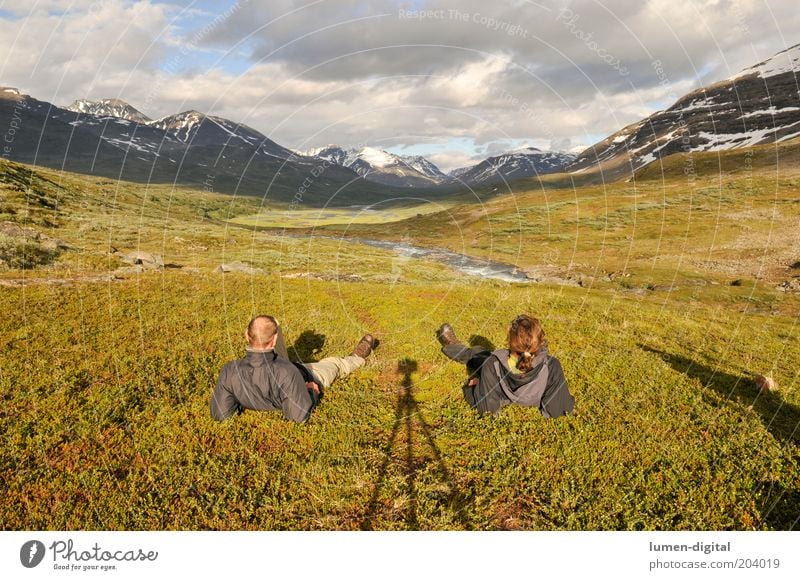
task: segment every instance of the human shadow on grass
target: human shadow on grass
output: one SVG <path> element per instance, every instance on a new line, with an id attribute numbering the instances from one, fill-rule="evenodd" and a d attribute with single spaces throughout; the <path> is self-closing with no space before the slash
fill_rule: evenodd
<path id="1" fill-rule="evenodd" d="M 413 393 L 414 385 L 410 375 L 418 369 L 417 361 L 409 359 L 403 359 L 398 362 L 398 372 L 403 375 L 402 388 L 397 398 L 394 424 L 387 443 L 383 449 L 384 459 L 379 469 L 378 476 L 368 505 L 367 514 L 360 523 L 361 530 L 372 530 L 374 520 L 378 514 L 381 506 L 379 499 L 380 492 L 386 481 L 396 446 L 402 457 L 402 472 L 405 480 L 409 502 L 405 509 L 404 520 L 410 529 L 418 529 L 419 525 L 417 510 L 417 473 L 426 463 L 424 457 L 414 457 L 415 421 L 419 426 L 421 437 L 427 444 L 433 456 L 436 469 L 448 489 L 444 503 L 464 529 L 472 529 L 469 521 L 465 516 L 464 512 L 471 502 L 456 487 L 451 473 L 434 438 L 431 426 L 426 420 Z M 402 433 L 405 437 L 405 441 L 398 441 Z"/>
<path id="2" fill-rule="evenodd" d="M 478 346 L 484 349 L 489 352 L 492 352 L 496 350 L 496 346 L 487 338 L 483 336 L 479 335 L 472 335 L 468 341 L 469 346 L 472 347 Z"/>
<path id="3" fill-rule="evenodd" d="M 738 403 L 756 412 L 767 430 L 781 443 L 791 445 L 797 450 L 800 443 L 800 408 L 783 400 L 777 393 L 760 393 L 752 379 L 746 376 L 729 374 L 699 363 L 681 355 L 661 351 L 645 345 L 639 345 L 643 350 L 657 355 L 675 370 L 691 378 L 699 380 L 703 385 L 712 389 L 725 399 Z M 766 497 L 761 510 L 765 522 L 773 529 L 786 530 L 798 529 L 800 525 L 800 489 L 787 489 L 772 481 L 760 481 L 757 489 L 763 489 Z M 718 401 L 710 401 L 716 405 Z"/>
<path id="4" fill-rule="evenodd" d="M 777 393 L 760 393 L 750 377 L 730 374 L 699 363 L 681 355 L 661 351 L 645 345 L 639 345 L 643 350 L 657 355 L 675 370 L 691 378 L 699 380 L 703 385 L 711 388 L 724 398 L 733 401 L 753 410 L 758 414 L 767 429 L 777 439 L 783 442 L 791 441 L 795 444 L 800 444 L 800 408 L 783 400 Z"/>
<path id="5" fill-rule="evenodd" d="M 322 334 L 319 334 L 312 330 L 304 330 L 297 338 L 292 346 L 288 347 L 288 352 L 290 360 L 297 362 L 305 363 L 318 362 L 318 356 L 325 344 L 326 336 Z"/>
<path id="6" fill-rule="evenodd" d="M 762 509 L 762 516 L 771 529 L 785 531 L 800 531 L 800 490 L 794 489 L 788 489 L 772 481 L 760 481 L 758 486 L 766 496 Z"/>

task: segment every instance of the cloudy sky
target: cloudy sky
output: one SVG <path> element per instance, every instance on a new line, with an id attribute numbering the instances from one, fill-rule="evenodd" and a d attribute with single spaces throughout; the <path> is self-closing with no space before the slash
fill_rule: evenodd
<path id="1" fill-rule="evenodd" d="M 405 154 L 425 154 L 446 170 L 506 150 L 527 145 L 566 151 L 588 145 L 668 104 L 692 89 L 725 78 L 800 41 L 800 15 L 795 0 L 565 0 L 536 2 L 527 0 L 405 1 L 306 0 L 194 1 L 72 0 L 0 0 L 0 85 L 13 86 L 37 98 L 64 106 L 79 98 L 122 98 L 153 119 L 192 108 L 250 125 L 281 144 L 299 150 L 334 143 L 349 146 L 370 145 Z M 654 62 L 659 61 L 664 71 L 658 75 Z"/>

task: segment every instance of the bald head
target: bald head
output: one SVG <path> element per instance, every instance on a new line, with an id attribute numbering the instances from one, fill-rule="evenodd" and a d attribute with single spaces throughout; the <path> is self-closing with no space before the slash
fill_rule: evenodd
<path id="1" fill-rule="evenodd" d="M 245 332 L 245 337 L 248 343 L 252 348 L 259 349 L 267 349 L 274 347 L 273 340 L 276 335 L 278 327 L 277 322 L 274 317 L 262 314 L 251 319 Z"/>

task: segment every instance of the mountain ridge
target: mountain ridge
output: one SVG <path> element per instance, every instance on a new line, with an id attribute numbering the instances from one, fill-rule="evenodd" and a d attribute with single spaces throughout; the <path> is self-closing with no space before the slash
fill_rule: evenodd
<path id="1" fill-rule="evenodd" d="M 636 171 L 671 154 L 726 150 L 753 145 L 784 141 L 800 135 L 800 113 L 797 71 L 800 66 L 800 43 L 776 54 L 730 77 L 693 90 L 680 97 L 671 105 L 621 129 L 583 151 L 566 170 L 570 172 L 581 172 L 599 168 L 609 178 L 631 175 Z"/>
<path id="2" fill-rule="evenodd" d="M 12 142 L 4 145 L 3 156 L 12 161 L 100 177 L 146 184 L 169 184 L 187 186 L 233 194 L 261 196 L 275 201 L 296 202 L 311 206 L 363 204 L 402 198 L 405 193 L 400 189 L 389 186 L 366 186 L 351 169 L 330 166 L 321 174 L 316 171 L 317 165 L 313 159 L 299 157 L 248 127 L 218 117 L 212 118 L 197 112 L 190 127 L 165 127 L 164 119 L 140 123 L 119 117 L 96 115 L 59 107 L 8 87 L 0 87 L 0 123 L 15 127 Z"/>
<path id="3" fill-rule="evenodd" d="M 5 145 L 4 155 L 13 160 L 137 181 L 163 180 L 189 184 L 205 184 L 210 173 L 216 177 L 215 186 L 234 193 L 264 194 L 281 182 L 280 199 L 301 195 L 301 184 L 309 177 L 315 201 L 333 195 L 361 201 L 391 195 L 360 183 L 366 181 L 389 188 L 394 195 L 403 189 L 424 187 L 443 195 L 459 187 L 511 181 L 556 172 L 579 173 L 590 172 L 603 180 L 625 179 L 642 168 L 672 154 L 723 150 L 788 140 L 800 136 L 800 92 L 796 75 L 800 64 L 800 44 L 796 44 L 728 78 L 685 93 L 670 106 L 622 128 L 576 155 L 528 148 L 492 156 L 472 166 L 444 172 L 423 156 L 402 156 L 369 146 L 349 150 L 332 144 L 299 155 L 245 124 L 191 110 L 153 120 L 121 99 L 77 100 L 64 109 L 34 98 L 13 87 L 0 87 L 0 123 L 15 128 L 13 144 Z M 317 158 L 330 161 L 324 176 L 314 175 Z M 353 197 L 342 193 L 341 187 L 364 190 Z"/>
<path id="4" fill-rule="evenodd" d="M 369 181 L 405 187 L 416 187 L 441 185 L 447 182 L 447 176 L 432 162 L 421 156 L 403 156 L 391 153 L 384 150 L 369 146 L 363 146 L 359 148 L 345 148 L 335 144 L 330 144 L 325 146 L 310 149 L 299 153 L 302 155 L 322 159 L 343 167 L 349 168 Z"/>
<path id="5" fill-rule="evenodd" d="M 114 117 L 145 124 L 153 120 L 128 103 L 119 99 L 114 98 L 112 99 L 102 99 L 98 100 L 80 99 L 76 100 L 68 106 L 64 107 L 65 110 L 102 117 Z"/>
<path id="6" fill-rule="evenodd" d="M 561 171 L 577 157 L 573 154 L 562 152 L 543 151 L 534 147 L 525 147 L 489 157 L 474 165 L 453 170 L 448 174 L 451 178 L 468 185 L 486 185 L 531 177 Z"/>

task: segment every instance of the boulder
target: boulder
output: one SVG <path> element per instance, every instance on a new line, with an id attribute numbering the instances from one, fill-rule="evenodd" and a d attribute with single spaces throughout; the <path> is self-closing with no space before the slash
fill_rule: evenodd
<path id="1" fill-rule="evenodd" d="M 115 255 L 124 262 L 136 266 L 141 266 L 145 269 L 162 269 L 164 265 L 163 259 L 160 255 L 142 251 L 134 251 L 126 253 L 116 252 Z"/>
<path id="2" fill-rule="evenodd" d="M 0 234 L 3 234 L 9 237 L 18 238 L 27 238 L 35 240 L 39 240 L 41 236 L 39 232 L 31 228 L 24 228 L 13 222 L 6 221 L 0 224 Z"/>
<path id="3" fill-rule="evenodd" d="M 62 240 L 48 236 L 32 228 L 23 227 L 13 222 L 6 221 L 0 224 L 0 234 L 13 238 L 23 238 L 39 242 L 42 247 L 48 250 L 54 251 L 70 249 L 72 247 Z"/>
<path id="4" fill-rule="evenodd" d="M 57 251 L 66 250 L 71 248 L 71 246 L 62 240 L 55 238 L 51 238 L 44 236 L 42 236 L 41 246 L 45 249 L 52 251 Z"/>
<path id="5" fill-rule="evenodd" d="M 795 278 L 783 282 L 777 286 L 777 289 L 784 292 L 800 292 L 800 278 L 795 277 Z"/>
<path id="6" fill-rule="evenodd" d="M 775 381 L 772 377 L 761 375 L 757 375 L 755 378 L 755 383 L 760 393 L 765 394 L 771 391 L 777 390 L 777 385 Z"/>
<path id="7" fill-rule="evenodd" d="M 236 261 L 226 264 L 221 264 L 214 270 L 219 273 L 223 273 L 240 272 L 250 274 L 263 273 L 262 269 L 252 267 L 242 262 Z"/>

